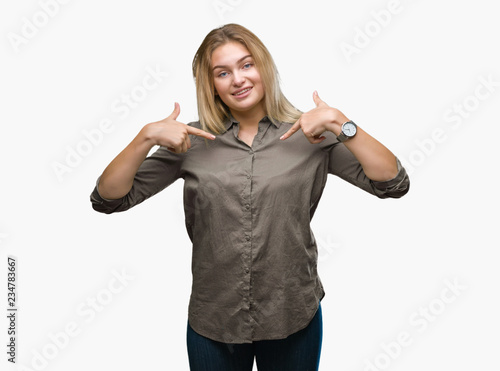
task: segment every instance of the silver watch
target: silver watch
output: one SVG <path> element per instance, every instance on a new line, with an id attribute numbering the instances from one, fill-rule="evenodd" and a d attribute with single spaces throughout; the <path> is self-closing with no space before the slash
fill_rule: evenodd
<path id="1" fill-rule="evenodd" d="M 354 137 L 357 131 L 357 126 L 352 120 L 345 122 L 341 127 L 341 132 L 337 137 L 338 142 L 343 142 L 350 138 Z"/>

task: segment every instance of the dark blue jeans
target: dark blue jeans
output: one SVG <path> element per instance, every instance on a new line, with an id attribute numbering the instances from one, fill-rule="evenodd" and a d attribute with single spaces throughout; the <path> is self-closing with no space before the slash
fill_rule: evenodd
<path id="1" fill-rule="evenodd" d="M 188 323 L 187 330 L 187 343 L 190 371 L 252 371 L 254 359 L 256 359 L 258 371 L 318 371 L 322 340 L 322 314 L 320 305 L 314 317 L 307 327 L 295 333 L 284 339 L 255 341 L 251 343 L 239 344 L 227 344 L 209 339 L 195 332 Z"/>

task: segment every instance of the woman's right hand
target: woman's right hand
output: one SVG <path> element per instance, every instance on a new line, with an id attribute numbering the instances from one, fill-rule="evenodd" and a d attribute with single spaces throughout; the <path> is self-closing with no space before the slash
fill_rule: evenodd
<path id="1" fill-rule="evenodd" d="M 191 146 L 189 134 L 200 136 L 209 139 L 215 139 L 215 136 L 203 130 L 199 129 L 193 127 L 177 121 L 176 120 L 180 113 L 180 106 L 176 101 L 174 111 L 168 117 L 160 121 L 147 124 L 144 129 L 146 130 L 146 136 L 152 141 L 153 145 L 160 145 L 175 153 L 179 153 L 186 152 Z"/>

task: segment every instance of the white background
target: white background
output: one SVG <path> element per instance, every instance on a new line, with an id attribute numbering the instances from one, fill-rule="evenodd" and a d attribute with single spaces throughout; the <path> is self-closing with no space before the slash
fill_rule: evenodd
<path id="1" fill-rule="evenodd" d="M 319 272 L 327 294 L 322 302 L 324 327 L 321 370 L 499 370 L 500 331 L 498 207 L 498 149 L 494 148 L 499 130 L 500 65 L 498 12 L 491 1 L 412 0 L 391 1 L 264 1 L 260 0 L 180 1 L 68 1 L 64 4 L 41 0 L 1 4 L 1 172 L 0 246 L 2 369 L 7 369 L 7 255 L 17 257 L 18 288 L 17 359 L 18 370 L 188 370 L 185 335 L 191 280 L 191 245 L 185 229 L 182 202 L 182 180 L 128 212 L 105 215 L 92 210 L 89 197 L 98 176 L 145 124 L 169 116 L 176 100 L 182 105 L 179 120 L 186 123 L 197 119 L 194 83 L 190 72 L 192 58 L 207 32 L 224 23 L 238 22 L 256 33 L 271 51 L 279 70 L 285 95 L 304 112 L 313 108 L 312 92 L 317 89 L 322 99 L 343 112 L 388 147 L 404 162 L 411 175 L 411 191 L 400 200 L 380 200 L 330 175 L 312 225 L 320 250 Z M 116 112 L 123 96 L 139 92 L 149 69 L 159 69 L 164 75 L 130 112 Z M 84 132 L 94 132 L 105 119 L 112 127 L 90 146 Z M 134 277 L 122 284 L 113 281 L 114 273 L 123 272 Z M 89 307 L 89 297 L 102 301 L 99 310 Z M 342 49 L 348 44 L 359 49 L 349 57 Z M 86 151 L 79 161 L 69 153 L 77 150 Z M 446 280 L 459 286 L 454 293 L 446 288 Z M 407 336 L 403 345 L 395 345 L 399 336 Z M 462 117 L 452 111 L 464 105 Z M 53 169 L 67 166 L 62 175 Z M 489 91 L 481 81 L 491 80 Z M 107 291 L 111 281 L 116 293 Z M 62 334 L 69 325 L 71 336 Z M 361 32 L 371 34 L 364 41 Z"/>

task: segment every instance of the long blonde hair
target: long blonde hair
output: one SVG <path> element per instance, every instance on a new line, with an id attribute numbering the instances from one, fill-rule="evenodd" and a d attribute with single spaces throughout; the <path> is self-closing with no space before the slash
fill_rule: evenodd
<path id="1" fill-rule="evenodd" d="M 216 48 L 229 42 L 239 42 L 248 49 L 254 60 L 263 82 L 265 94 L 264 101 L 264 108 L 269 119 L 273 122 L 279 121 L 293 123 L 299 118 L 302 112 L 293 106 L 286 98 L 281 91 L 278 71 L 271 54 L 259 38 L 249 30 L 239 24 L 227 24 L 213 30 L 206 36 L 195 55 L 192 64 L 193 76 L 195 80 L 196 87 L 198 111 L 200 123 L 203 130 L 219 134 L 224 131 L 224 120 L 228 118 L 230 114 L 229 109 L 215 92 L 213 80 L 213 72 L 211 66 L 211 55 Z"/>

